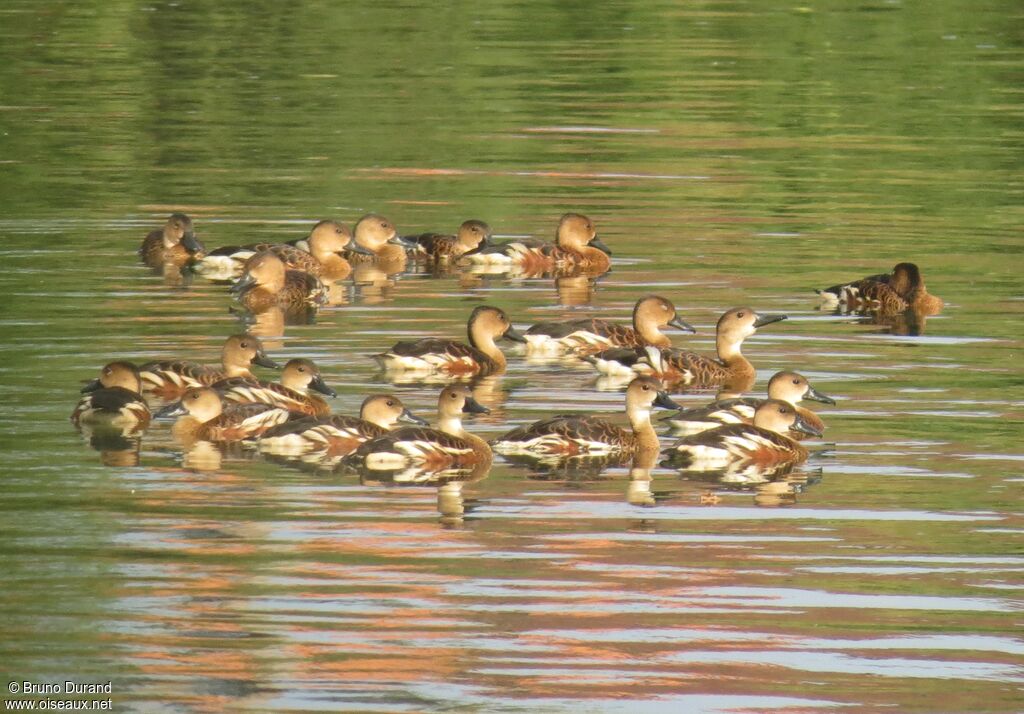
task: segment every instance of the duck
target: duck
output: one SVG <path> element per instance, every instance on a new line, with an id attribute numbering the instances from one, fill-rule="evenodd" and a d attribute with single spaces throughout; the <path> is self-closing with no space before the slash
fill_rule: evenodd
<path id="1" fill-rule="evenodd" d="M 418 247 L 418 252 L 424 255 L 426 260 L 440 263 L 444 263 L 459 258 L 467 252 L 491 245 L 492 230 L 486 222 L 475 219 L 463 221 L 456 235 L 451 235 L 436 233 L 425 233 L 415 236 L 406 236 L 405 240 L 415 243 Z"/>
<path id="2" fill-rule="evenodd" d="M 928 293 L 919 267 L 914 263 L 902 262 L 895 265 L 890 273 L 873 275 L 847 283 L 816 291 L 823 301 L 823 305 L 830 307 L 845 306 L 851 310 L 876 311 L 886 313 L 895 313 L 910 309 L 925 315 L 932 315 L 940 312 L 944 304 L 942 299 Z"/>
<path id="3" fill-rule="evenodd" d="M 669 383 L 701 388 L 726 386 L 737 392 L 749 391 L 755 380 L 755 369 L 741 353 L 742 342 L 763 326 L 787 319 L 786 315 L 763 315 L 748 307 L 735 307 L 723 313 L 716 326 L 716 358 L 685 350 L 647 346 L 640 348 L 615 348 L 596 353 L 585 358 L 604 375 L 619 376 L 633 372 L 651 373 Z"/>
<path id="4" fill-rule="evenodd" d="M 143 262 L 148 266 L 157 267 L 169 262 L 183 264 L 205 252 L 205 248 L 195 236 L 191 218 L 182 213 L 172 213 L 161 230 L 150 231 L 143 240 L 138 252 Z"/>
<path id="5" fill-rule="evenodd" d="M 144 364 L 139 368 L 144 390 L 154 393 L 166 399 L 176 399 L 187 389 L 193 387 L 208 386 L 227 378 L 256 379 L 250 369 L 253 364 L 272 369 L 281 369 L 279 365 L 268 357 L 259 339 L 253 335 L 237 334 L 229 337 L 221 349 L 221 367 L 206 366 L 192 361 L 155 361 Z"/>
<path id="6" fill-rule="evenodd" d="M 808 450 L 786 434 L 791 430 L 821 437 L 821 432 L 805 422 L 792 404 L 776 399 L 768 399 L 756 408 L 752 424 L 728 424 L 682 438 L 663 451 L 670 464 L 697 471 L 715 471 L 728 468 L 737 461 L 765 467 L 773 467 L 788 463 L 797 464 L 807 460 Z"/>
<path id="7" fill-rule="evenodd" d="M 155 413 L 156 418 L 179 417 L 172 430 L 175 438 L 186 443 L 193 443 L 197 441 L 238 441 L 256 436 L 270 428 L 288 420 L 291 416 L 288 410 L 261 403 L 240 404 L 225 401 L 213 387 L 197 387 L 186 390 L 179 400 L 166 405 Z"/>
<path id="8" fill-rule="evenodd" d="M 297 358 L 285 363 L 279 383 L 256 380 L 240 377 L 221 380 L 211 385 L 225 400 L 241 404 L 254 403 L 263 403 L 289 410 L 293 413 L 325 418 L 332 410 L 325 400 L 311 393 L 310 389 L 333 398 L 338 394 L 324 382 L 319 369 L 311 359 Z"/>
<path id="9" fill-rule="evenodd" d="M 483 305 L 475 308 L 469 318 L 467 328 L 469 344 L 457 341 L 437 338 L 427 338 L 411 341 L 401 341 L 392 346 L 389 351 L 372 356 L 385 370 L 396 372 L 409 371 L 429 373 L 442 373 L 451 377 L 483 376 L 503 372 L 507 365 L 507 360 L 495 341 L 502 338 L 522 343 L 526 340 L 514 327 L 504 311 L 496 307 Z"/>
<path id="10" fill-rule="evenodd" d="M 496 452 L 508 455 L 527 454 L 542 456 L 549 455 L 570 456 L 657 451 L 660 442 L 650 420 L 651 408 L 680 409 L 679 405 L 674 402 L 657 379 L 647 376 L 640 376 L 632 380 L 626 390 L 626 412 L 631 428 L 626 430 L 602 418 L 588 415 L 560 415 L 515 428 L 492 442 L 492 447 Z"/>
<path id="11" fill-rule="evenodd" d="M 462 413 L 490 413 L 488 409 L 475 400 L 469 387 L 465 385 L 453 385 L 442 389 L 438 399 L 438 422 L 435 428 L 416 426 L 399 428 L 361 444 L 347 459 L 347 464 L 369 470 L 397 470 L 412 466 L 437 471 L 464 468 L 472 468 L 477 471 L 488 468 L 493 457 L 490 447 L 483 439 L 464 430 L 462 423 Z"/>
<path id="12" fill-rule="evenodd" d="M 676 433 L 695 434 L 725 424 L 752 423 L 755 411 L 766 399 L 737 397 L 728 399 L 720 399 L 701 407 L 682 410 L 663 419 Z M 820 432 L 824 431 L 825 425 L 821 418 L 812 411 L 797 405 L 803 398 L 833 405 L 836 401 L 814 388 L 805 377 L 796 372 L 787 370 L 776 373 L 770 380 L 767 387 L 768 398 L 785 402 L 793 406 L 804 422 Z"/>
<path id="13" fill-rule="evenodd" d="M 656 295 L 649 295 L 639 299 L 634 306 L 631 327 L 615 324 L 599 318 L 585 318 L 567 321 L 538 323 L 529 328 L 525 334 L 529 352 L 552 354 L 571 353 L 582 355 L 613 347 L 639 348 L 648 345 L 666 348 L 671 347 L 671 340 L 660 331 L 663 327 L 670 326 L 689 333 L 696 333 L 695 329 L 679 317 L 673 303 L 666 298 Z"/>
<path id="14" fill-rule="evenodd" d="M 98 378 L 94 379 L 81 389 L 82 396 L 69 418 L 74 425 L 106 423 L 119 428 L 144 429 L 151 421 L 151 411 L 141 393 L 142 385 L 139 368 L 133 363 L 124 361 L 113 361 L 103 367 Z"/>
<path id="15" fill-rule="evenodd" d="M 326 451 L 328 456 L 343 456 L 349 454 L 365 441 L 383 436 L 402 422 L 427 426 L 428 422 L 410 411 L 397 396 L 390 394 L 381 394 L 368 397 L 362 403 L 358 417 L 339 415 L 323 417 L 306 417 L 290 420 L 263 433 L 258 440 L 259 449 L 268 453 L 287 454 L 300 454 L 312 451 Z"/>
<path id="16" fill-rule="evenodd" d="M 342 280 L 351 273 L 352 267 L 342 254 L 346 251 L 370 254 L 367 250 L 356 244 L 347 225 L 333 220 L 320 220 L 311 230 L 307 238 L 282 243 L 263 242 L 244 245 L 226 246 L 212 250 L 191 266 L 193 272 L 203 277 L 214 280 L 227 280 L 237 278 L 245 269 L 246 263 L 257 254 L 264 251 L 270 251 L 279 257 L 289 269 L 302 271 L 324 280 Z"/>
<path id="17" fill-rule="evenodd" d="M 309 273 L 298 270 L 288 270 L 285 263 L 272 251 L 265 251 L 255 255 L 248 261 L 244 274 L 229 290 L 236 295 L 239 302 L 252 313 L 258 313 L 274 307 L 281 307 L 287 310 L 301 310 L 321 305 L 327 300 L 327 289 L 319 279 Z"/>
<path id="18" fill-rule="evenodd" d="M 400 262 L 406 260 L 406 251 L 417 247 L 417 244 L 400 236 L 391 221 L 381 215 L 372 213 L 363 216 L 354 224 L 353 233 L 355 245 L 364 249 L 359 251 L 349 250 L 346 256 L 351 263 L 364 263 L 376 260 L 387 262 Z"/>
<path id="19" fill-rule="evenodd" d="M 611 251 L 598 237 L 592 220 L 583 214 L 567 213 L 561 217 L 556 231 L 555 244 L 534 240 L 520 240 L 493 246 L 486 246 L 467 253 L 463 256 L 470 264 L 517 266 L 527 273 L 543 273 L 569 268 L 585 269 L 589 272 L 602 273 L 609 269 Z"/>

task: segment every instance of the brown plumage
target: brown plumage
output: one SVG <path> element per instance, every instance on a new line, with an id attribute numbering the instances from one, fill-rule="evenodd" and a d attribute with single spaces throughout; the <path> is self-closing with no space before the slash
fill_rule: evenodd
<path id="1" fill-rule="evenodd" d="M 237 246 L 225 246 L 212 251 L 191 267 L 194 272 L 210 279 L 231 279 L 241 274 L 247 267 L 249 261 L 261 252 L 271 252 L 283 261 L 287 269 L 301 271 L 325 280 L 342 280 L 351 273 L 351 265 L 343 256 L 344 252 L 350 250 L 365 252 L 354 243 L 350 231 L 344 224 L 331 220 L 322 220 L 312 228 L 307 238 L 286 243 L 263 242 Z"/>
<path id="2" fill-rule="evenodd" d="M 492 232 L 487 223 L 479 220 L 467 220 L 461 224 L 458 233 L 454 235 L 427 233 L 405 238 L 418 245 L 420 253 L 429 261 L 446 262 L 459 257 L 468 252 L 490 244 Z"/>
<path id="3" fill-rule="evenodd" d="M 114 426 L 131 427 L 133 431 L 146 428 L 151 418 L 151 413 L 147 403 L 141 394 L 141 381 L 139 369 L 130 362 L 116 361 L 108 364 L 101 370 L 100 377 L 92 381 L 81 390 L 83 395 L 70 416 L 71 421 L 76 425 L 91 423 L 109 423 Z"/>
<path id="4" fill-rule="evenodd" d="M 181 213 L 174 213 L 168 219 L 163 228 L 150 232 L 144 239 L 138 252 L 143 262 L 150 267 L 159 267 L 168 262 L 182 264 L 203 253 L 205 248 L 194 236 L 192 220 L 186 215 Z"/>
<path id="5" fill-rule="evenodd" d="M 382 436 L 401 422 L 425 425 L 426 421 L 415 415 L 396 396 L 386 394 L 368 397 L 362 404 L 359 417 L 340 415 L 319 418 L 311 417 L 290 420 L 265 432 L 260 438 L 259 449 L 270 453 L 299 454 L 311 451 L 325 451 L 328 457 L 348 455 L 363 442 Z"/>
<path id="6" fill-rule="evenodd" d="M 327 290 L 319 279 L 306 272 L 295 270 L 288 270 L 282 260 L 272 252 L 266 251 L 254 256 L 247 265 L 245 273 L 230 290 L 236 294 L 240 303 L 251 312 L 258 313 L 278 306 L 288 310 L 302 310 L 319 306 L 327 300 Z"/>
<path id="7" fill-rule="evenodd" d="M 695 332 L 693 327 L 681 320 L 672 302 L 660 296 L 652 295 L 639 299 L 634 307 L 631 327 L 598 318 L 585 318 L 567 321 L 538 323 L 527 330 L 525 335 L 530 352 L 552 353 L 567 352 L 583 355 L 614 347 L 639 348 L 648 345 L 671 347 L 671 341 L 660 330 L 668 325 L 687 332 Z"/>
<path id="8" fill-rule="evenodd" d="M 277 370 L 280 366 L 268 358 L 259 339 L 255 336 L 242 334 L 230 336 L 225 342 L 221 354 L 221 365 L 217 367 L 209 366 L 190 361 L 158 361 L 145 364 L 139 369 L 144 390 L 155 393 L 166 399 L 178 398 L 187 388 L 211 385 L 226 378 L 244 378 L 256 380 L 250 368 L 253 364 Z"/>
<path id="9" fill-rule="evenodd" d="M 472 264 L 514 266 L 526 273 L 533 274 L 543 274 L 569 268 L 583 269 L 595 274 L 603 273 L 610 268 L 610 250 L 598 239 L 592 220 L 582 214 L 568 213 L 561 217 L 557 230 L 554 244 L 533 240 L 520 240 L 475 250 L 464 255 L 465 259 Z"/>
<path id="10" fill-rule="evenodd" d="M 568 456 L 615 451 L 629 452 L 657 450 L 658 438 L 649 419 L 652 406 L 676 410 L 680 406 L 672 401 L 659 382 L 652 377 L 636 377 L 626 390 L 626 413 L 632 429 L 624 429 L 602 418 L 588 415 L 561 415 L 516 428 L 492 442 L 495 451 L 505 454 L 531 454 Z"/>
<path id="11" fill-rule="evenodd" d="M 896 265 L 890 273 L 869 276 L 849 283 L 839 284 L 817 292 L 828 303 L 844 305 L 851 311 L 876 311 L 884 313 L 895 313 L 910 309 L 925 315 L 936 314 L 943 308 L 943 300 L 928 293 L 919 267 L 915 263 L 901 262 Z"/>
<path id="12" fill-rule="evenodd" d="M 461 419 L 463 413 L 488 413 L 488 409 L 475 401 L 469 388 L 463 385 L 453 385 L 442 390 L 438 402 L 439 419 L 437 428 L 419 427 L 402 427 L 363 444 L 349 457 L 349 463 L 370 470 L 392 470 L 406 468 L 413 465 L 432 472 L 452 469 L 489 467 L 493 454 L 485 441 L 463 429 Z"/>
<path id="13" fill-rule="evenodd" d="M 387 352 L 372 356 L 385 369 L 391 371 L 436 372 L 455 377 L 493 374 L 504 371 L 507 363 L 504 355 L 495 343 L 497 339 L 504 338 L 523 343 L 524 337 L 516 331 L 504 311 L 496 307 L 479 306 L 471 313 L 467 326 L 469 344 L 451 340 L 432 338 L 398 342 Z"/>
<path id="14" fill-rule="evenodd" d="M 748 391 L 755 381 L 755 369 L 741 353 L 742 342 L 762 326 L 786 319 L 786 315 L 761 315 L 749 308 L 739 307 L 727 311 L 719 320 L 716 327 L 717 358 L 685 350 L 645 348 L 643 353 L 634 350 L 632 354 L 598 353 L 589 360 L 604 373 L 616 374 L 627 369 L 651 373 L 669 383 L 686 385 L 698 388 L 724 386 L 739 392 Z"/>
<path id="15" fill-rule="evenodd" d="M 310 359 L 292 359 L 284 366 L 279 383 L 242 378 L 229 378 L 215 383 L 211 386 L 218 391 L 225 400 L 242 404 L 251 403 L 262 403 L 286 409 L 290 412 L 318 417 L 328 416 L 331 410 L 326 401 L 309 391 L 313 390 L 332 397 L 338 396 L 336 392 L 325 384 L 318 368 Z"/>
<path id="16" fill-rule="evenodd" d="M 728 424 L 682 438 L 664 451 L 670 461 L 691 470 L 712 471 L 724 469 L 737 462 L 769 467 L 785 463 L 800 463 L 808 457 L 808 450 L 785 434 L 791 430 L 800 431 L 817 436 L 822 435 L 803 421 L 793 406 L 782 401 L 768 399 L 756 409 L 753 424 Z"/>
<path id="17" fill-rule="evenodd" d="M 161 418 L 179 416 L 173 430 L 175 437 L 184 442 L 204 441 L 235 441 L 255 437 L 271 427 L 286 421 L 290 415 L 288 411 L 265 404 L 240 404 L 223 401 L 220 395 L 210 387 L 187 389 L 179 401 L 170 404 L 159 410 L 155 416 Z"/>
<path id="18" fill-rule="evenodd" d="M 756 409 L 767 400 L 753 397 L 716 400 L 705 406 L 682 410 L 663 419 L 678 433 L 689 434 L 697 433 L 726 424 L 739 423 L 752 423 Z M 804 398 L 828 404 L 835 404 L 834 400 L 818 391 L 800 374 L 790 371 L 783 371 L 774 375 L 769 382 L 767 390 L 768 398 L 785 402 L 793 406 L 804 422 L 818 432 L 824 432 L 825 424 L 817 414 L 797 404 Z M 806 438 L 805 433 L 796 438 Z"/>
<path id="19" fill-rule="evenodd" d="M 353 241 L 363 250 L 359 252 L 349 251 L 345 255 L 352 264 L 376 261 L 387 263 L 404 263 L 406 259 L 406 250 L 415 248 L 416 244 L 399 236 L 395 227 L 388 219 L 377 214 L 366 214 L 357 221 L 353 229 Z"/>

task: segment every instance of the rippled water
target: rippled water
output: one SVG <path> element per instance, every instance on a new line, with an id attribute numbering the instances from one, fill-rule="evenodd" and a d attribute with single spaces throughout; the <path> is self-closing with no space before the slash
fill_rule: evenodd
<path id="1" fill-rule="evenodd" d="M 113 681 L 114 710 L 397 711 L 1018 711 L 1024 706 L 1022 474 L 1020 114 L 1021 9 L 1011 2 L 778 6 L 713 3 L 518 3 L 447 8 L 353 5 L 14 2 L 0 10 L 0 252 L 3 256 L 0 441 L 5 445 L 2 668 L 10 680 Z M 163 279 L 136 263 L 137 243 L 173 209 L 190 212 L 206 245 L 299 237 L 322 216 L 351 221 L 370 210 L 388 215 L 404 233 L 454 229 L 465 217 L 485 218 L 500 236 L 549 236 L 564 210 L 589 213 L 616 258 L 598 283 L 409 273 L 388 284 L 360 283 L 308 325 L 258 325 L 272 358 L 313 357 L 338 393 L 334 411 L 352 414 L 366 393 L 394 388 L 417 413 L 432 414 L 437 386 L 389 386 L 367 356 L 408 335 L 462 336 L 472 306 L 501 304 L 519 327 L 563 315 L 592 313 L 626 322 L 638 294 L 668 295 L 700 333 L 673 341 L 710 352 L 716 317 L 736 304 L 791 316 L 747 341 L 760 384 L 780 368 L 798 369 L 839 405 L 820 409 L 829 431 L 806 466 L 770 484 L 724 483 L 657 467 L 649 480 L 630 478 L 628 467 L 536 473 L 498 459 L 486 479 L 438 487 L 389 484 L 232 453 L 216 467 L 183 454 L 162 422 L 147 431 L 137 456 L 97 452 L 66 422 L 81 386 L 109 359 L 193 358 L 216 363 L 224 337 L 242 328 L 223 285 Z M 555 411 L 620 412 L 623 395 L 582 366 L 530 362 L 513 350 L 508 372 L 477 389 L 493 412 L 468 424 L 485 438 Z M 912 334 L 817 310 L 811 289 L 887 268 L 904 258 L 916 261 L 948 307 Z"/>

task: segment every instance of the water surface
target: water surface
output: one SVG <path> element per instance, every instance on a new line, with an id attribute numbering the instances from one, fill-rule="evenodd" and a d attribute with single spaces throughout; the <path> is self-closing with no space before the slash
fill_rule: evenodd
<path id="1" fill-rule="evenodd" d="M 7 3 L 0 26 L 0 250 L 4 254 L 1 441 L 6 448 L 3 620 L 0 660 L 9 679 L 113 681 L 115 709 L 150 711 L 700 711 L 1020 711 L 1022 704 L 1021 414 L 1021 36 L 1014 2 L 768 6 L 739 3 L 514 3 L 452 7 L 258 3 L 228 7 L 189 2 Z M 387 214 L 404 233 L 453 229 L 467 217 L 486 219 L 500 236 L 550 236 L 561 212 L 587 212 L 616 256 L 612 271 L 593 285 L 557 285 L 549 279 L 405 275 L 391 285 L 351 287 L 346 302 L 264 341 L 275 359 L 306 355 L 321 364 L 338 412 L 354 412 L 365 393 L 394 388 L 417 413 L 432 413 L 437 387 L 388 385 L 367 357 L 406 335 L 460 336 L 475 304 L 500 304 L 520 327 L 562 315 L 595 313 L 625 322 L 638 295 L 653 291 L 670 297 L 699 335 L 673 335 L 676 344 L 711 351 L 716 317 L 736 304 L 791 315 L 747 342 L 761 388 L 777 369 L 798 369 L 839 405 L 823 408 L 828 442 L 807 466 L 771 484 L 723 483 L 656 467 L 649 480 L 630 480 L 628 468 L 537 474 L 498 460 L 486 479 L 442 488 L 392 485 L 237 455 L 206 471 L 185 459 L 163 423 L 148 430 L 135 460 L 97 452 L 66 422 L 80 387 L 107 360 L 187 356 L 215 363 L 224 337 L 243 328 L 222 285 L 164 280 L 136 263 L 137 243 L 173 209 L 190 212 L 206 245 L 298 237 L 323 216 L 352 222 L 367 210 Z M 565 408 L 614 414 L 623 397 L 584 366 L 532 363 L 513 353 L 507 374 L 487 385 L 492 414 L 470 423 L 485 438 Z M 913 334 L 816 310 L 811 290 L 911 259 L 948 306 Z"/>

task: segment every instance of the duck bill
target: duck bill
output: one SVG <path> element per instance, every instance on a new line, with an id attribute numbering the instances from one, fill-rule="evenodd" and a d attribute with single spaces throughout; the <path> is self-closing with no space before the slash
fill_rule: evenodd
<path id="1" fill-rule="evenodd" d="M 345 249 L 348 252 L 354 254 L 359 254 L 363 255 L 374 256 L 374 252 L 352 240 Z"/>
<path id="2" fill-rule="evenodd" d="M 809 424 L 799 415 L 797 415 L 795 420 L 790 427 L 791 430 L 817 437 L 822 436 L 822 432 Z"/>
<path id="3" fill-rule="evenodd" d="M 759 315 L 754 324 L 755 329 L 762 327 L 766 325 L 784 320 L 789 317 L 786 315 Z"/>
<path id="4" fill-rule="evenodd" d="M 272 360 L 261 349 L 252 360 L 252 364 L 271 369 L 281 369 L 280 365 Z"/>
<path id="5" fill-rule="evenodd" d="M 392 238 L 388 240 L 388 243 L 399 245 L 407 249 L 411 249 L 416 248 L 418 244 L 413 241 L 401 236 L 396 233 Z"/>
<path id="6" fill-rule="evenodd" d="M 166 405 L 153 414 L 154 418 L 170 418 L 185 415 L 187 411 L 180 399 L 179 401 Z"/>
<path id="7" fill-rule="evenodd" d="M 473 397 L 467 397 L 464 405 L 462 411 L 466 413 L 486 414 L 490 413 L 490 409 L 477 402 Z"/>
<path id="8" fill-rule="evenodd" d="M 597 248 L 611 257 L 612 252 L 608 246 L 601 241 L 599 237 L 595 235 L 589 242 L 588 245 Z"/>
<path id="9" fill-rule="evenodd" d="M 84 394 L 96 391 L 102 387 L 101 380 L 98 378 L 92 380 L 86 384 L 81 388 L 80 393 Z"/>
<path id="10" fill-rule="evenodd" d="M 687 333 L 696 333 L 696 329 L 694 327 L 687 323 L 677 316 L 668 322 L 668 325 Z"/>
<path id="11" fill-rule="evenodd" d="M 398 422 L 410 423 L 420 425 L 428 425 L 428 421 L 414 414 L 406 407 L 398 418 Z"/>
<path id="12" fill-rule="evenodd" d="M 807 399 L 831 405 L 835 405 L 836 403 L 834 399 L 823 394 L 814 388 L 809 386 L 808 390 L 804 396 L 805 399 Z"/>
<path id="13" fill-rule="evenodd" d="M 194 255 L 205 254 L 206 252 L 205 247 L 196 237 L 192 231 L 184 234 L 181 243 L 190 254 Z"/>
<path id="14" fill-rule="evenodd" d="M 241 293 L 250 287 L 256 285 L 256 280 L 248 273 L 246 273 L 229 288 L 229 292 L 236 295 Z"/>
<path id="15" fill-rule="evenodd" d="M 659 391 L 653 404 L 658 407 L 671 410 L 680 410 L 682 409 L 681 405 L 672 400 L 666 391 Z"/>
<path id="16" fill-rule="evenodd" d="M 502 336 L 505 339 L 520 343 L 526 343 L 527 341 L 526 337 L 521 333 L 517 331 L 514 327 L 510 326 Z"/>
<path id="17" fill-rule="evenodd" d="M 326 384 L 320 375 L 316 375 L 309 383 L 309 388 L 314 390 L 322 394 L 332 397 L 337 397 L 337 392 Z"/>

